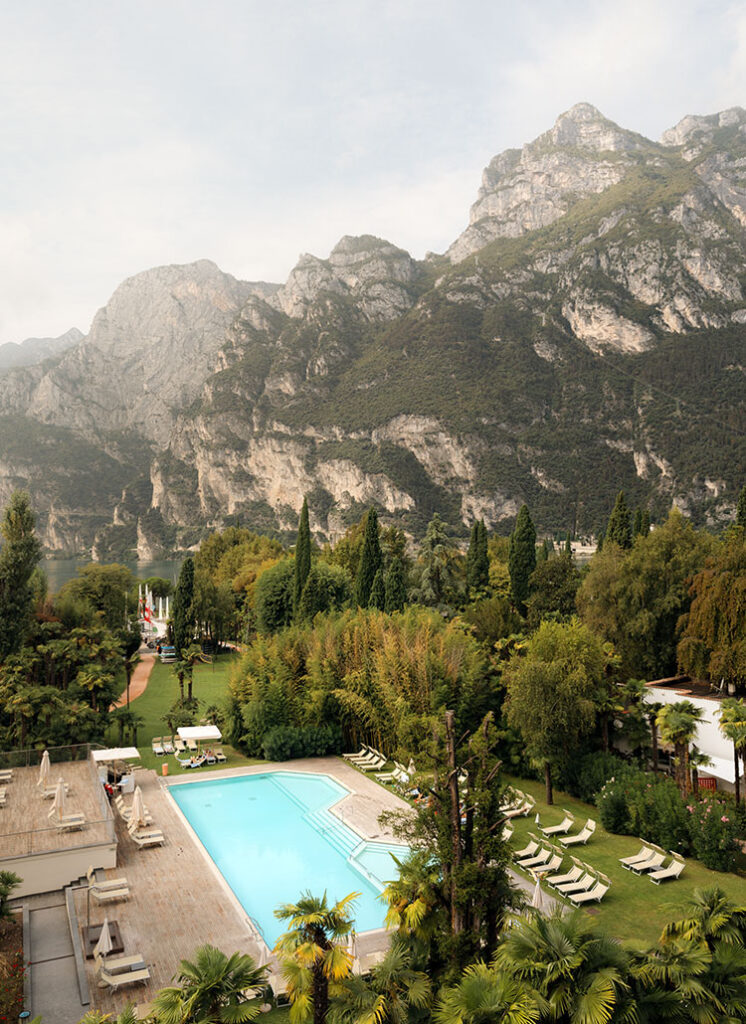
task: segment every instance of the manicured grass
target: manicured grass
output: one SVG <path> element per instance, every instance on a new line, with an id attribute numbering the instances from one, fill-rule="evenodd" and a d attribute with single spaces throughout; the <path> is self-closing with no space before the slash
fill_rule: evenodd
<path id="1" fill-rule="evenodd" d="M 180 774 L 186 771 L 196 776 L 206 771 L 259 763 L 244 756 L 225 743 L 221 744 L 227 759 L 225 764 L 205 765 L 198 769 L 183 769 L 172 755 L 162 756 L 154 755 L 150 742 L 154 736 L 161 736 L 169 732 L 163 718 L 179 696 L 178 680 L 172 666 L 156 660 L 144 693 L 130 703 L 131 711 L 141 717 L 145 723 L 138 731 L 138 748 L 141 754 L 141 765 L 160 772 L 162 764 L 167 763 L 169 775 Z M 229 673 L 237 655 L 225 654 L 214 660 L 212 664 L 197 665 L 194 670 L 193 694 L 202 702 L 197 716 L 197 722 L 208 706 L 224 704 L 228 694 Z M 116 728 L 111 728 L 109 735 L 110 742 L 117 743 Z"/>
<path id="2" fill-rule="evenodd" d="M 678 880 L 656 885 L 644 876 L 638 876 L 622 867 L 618 858 L 634 855 L 641 847 L 637 837 L 610 835 L 600 825 L 597 809 L 556 790 L 552 808 L 545 803 L 543 782 L 508 778 L 511 784 L 536 798 L 536 806 L 529 818 L 512 819 L 516 829 L 510 842 L 513 849 L 522 849 L 529 841 L 529 832 L 539 834 L 534 815 L 539 812 L 541 826 L 556 825 L 563 819 L 563 807 L 575 814 L 577 826 L 570 831 L 577 832 L 588 817 L 597 821 L 597 829 L 586 846 L 580 845 L 568 849 L 563 869 L 568 871 L 571 867 L 570 854 L 609 876 L 612 885 L 601 903 L 586 905 L 587 909 L 611 935 L 639 947 L 645 947 L 657 942 L 663 928 L 668 922 L 685 916 L 685 904 L 695 888 L 706 888 L 717 885 L 739 904 L 746 902 L 746 878 L 730 873 L 713 872 L 689 857 L 683 873 Z M 548 837 L 555 846 L 560 845 L 556 837 Z"/>

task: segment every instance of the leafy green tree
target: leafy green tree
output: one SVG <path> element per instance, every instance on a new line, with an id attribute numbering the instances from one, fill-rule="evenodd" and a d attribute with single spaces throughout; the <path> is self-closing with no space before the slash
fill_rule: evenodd
<path id="1" fill-rule="evenodd" d="M 294 562 L 290 559 L 284 559 L 262 572 L 257 579 L 254 594 L 254 603 L 257 629 L 261 633 L 272 633 L 290 624 L 293 617 Z"/>
<path id="2" fill-rule="evenodd" d="M 572 559 L 572 545 L 571 536 L 568 531 L 564 547 L 564 553 Z"/>
<path id="3" fill-rule="evenodd" d="M 746 527 L 746 486 L 744 486 L 739 493 L 736 509 L 736 517 L 735 519 L 736 525 L 743 528 Z"/>
<path id="4" fill-rule="evenodd" d="M 632 534 L 633 538 L 642 535 L 642 509 L 638 506 L 635 510 L 632 527 Z"/>
<path id="5" fill-rule="evenodd" d="M 0 529 L 4 541 L 0 550 L 0 661 L 20 647 L 24 639 L 30 619 L 32 597 L 31 580 L 41 552 L 40 545 L 35 533 L 35 518 L 32 512 L 28 492 L 17 491 L 12 494 L 5 511 Z"/>
<path id="6" fill-rule="evenodd" d="M 311 568 L 311 540 L 307 498 L 304 498 L 300 518 L 295 548 L 294 567 L 294 608 L 298 613 L 300 606 L 301 600 Z"/>
<path id="7" fill-rule="evenodd" d="M 384 610 L 390 614 L 396 611 L 402 611 L 407 603 L 407 593 L 404 564 L 399 555 L 393 557 L 386 572 L 384 588 L 385 588 L 385 597 Z"/>
<path id="8" fill-rule="evenodd" d="M 520 614 L 525 615 L 530 589 L 530 577 L 536 567 L 536 531 L 527 506 L 523 504 L 517 516 L 515 526 L 510 538 L 510 548 L 508 565 L 509 569 L 512 599 Z"/>
<path id="9" fill-rule="evenodd" d="M 68 597 L 86 602 L 94 612 L 99 614 L 109 629 L 119 631 L 124 627 L 130 613 L 135 612 L 134 597 L 129 601 L 135 585 L 135 577 L 128 567 L 115 563 L 105 565 L 91 564 L 79 568 L 77 577 L 66 582 L 60 590 L 59 597 L 64 599 Z"/>
<path id="10" fill-rule="evenodd" d="M 656 721 L 663 742 L 673 745 L 676 769 L 675 774 L 676 780 L 683 797 L 685 798 L 690 788 L 689 765 L 689 747 L 696 735 L 698 722 L 703 718 L 703 711 L 690 701 L 685 700 L 664 705 L 658 713 Z"/>
<path id="11" fill-rule="evenodd" d="M 153 1014 L 160 1024 L 240 1024 L 257 1019 L 260 1011 L 256 995 L 266 984 L 268 967 L 258 967 L 250 956 L 234 952 L 230 957 L 210 945 L 198 947 L 193 960 L 181 960 L 177 985 L 160 989 L 152 1003 Z"/>
<path id="12" fill-rule="evenodd" d="M 582 740 L 594 729 L 596 714 L 594 698 L 602 680 L 605 660 L 601 642 L 589 629 L 575 619 L 566 624 L 544 621 L 525 646 L 525 653 L 514 652 L 503 673 L 507 691 L 507 721 L 520 732 L 530 756 L 540 762 L 544 768 L 547 804 L 552 804 L 552 766 L 569 761 L 579 750 Z"/>
<path id="13" fill-rule="evenodd" d="M 524 981 L 478 962 L 467 966 L 458 984 L 442 989 L 433 1016 L 434 1024 L 535 1024 L 542 1019 L 536 997 L 529 986 Z"/>
<path id="14" fill-rule="evenodd" d="M 445 525 L 436 512 L 429 523 L 421 546 L 417 569 L 418 575 L 418 586 L 416 590 L 416 597 L 419 603 L 444 609 L 452 607 L 459 602 L 461 588 L 457 566 L 459 556 L 448 536 Z"/>
<path id="15" fill-rule="evenodd" d="M 641 527 L 641 535 L 645 537 L 649 536 L 651 525 L 649 509 L 644 508 L 642 512 Z"/>
<path id="16" fill-rule="evenodd" d="M 613 542 L 623 549 L 629 549 L 632 545 L 632 523 L 631 514 L 626 502 L 624 492 L 620 491 L 618 495 L 605 532 L 605 543 Z"/>
<path id="17" fill-rule="evenodd" d="M 319 562 L 313 566 L 308 575 L 296 616 L 301 621 L 311 621 L 316 614 L 340 609 L 348 604 L 351 598 L 351 588 L 349 578 L 345 570 L 338 566 Z"/>
<path id="18" fill-rule="evenodd" d="M 487 590 L 489 583 L 489 566 L 487 530 L 483 520 L 477 520 L 472 527 L 469 546 L 466 558 L 466 574 L 467 584 L 470 594 L 474 595 Z"/>
<path id="19" fill-rule="evenodd" d="M 368 607 L 373 583 L 377 572 L 383 568 L 383 558 L 380 543 L 378 517 L 375 509 L 371 508 L 366 515 L 363 546 L 356 581 L 356 600 L 359 607 L 364 608 Z"/>
<path id="20" fill-rule="evenodd" d="M 181 567 L 174 595 L 172 607 L 172 616 L 174 643 L 177 653 L 188 648 L 194 639 L 195 631 L 194 598 L 194 581 L 195 567 L 193 558 L 186 558 Z"/>
<path id="21" fill-rule="evenodd" d="M 381 961 L 373 967 L 367 978 L 352 974 L 344 981 L 328 1018 L 335 1024 L 372 1024 L 377 1021 L 389 1024 L 407 1024 L 410 1020 L 410 1009 L 425 1010 L 431 1001 L 431 985 L 426 973 L 412 969 L 412 953 L 406 944 L 395 938 Z"/>
<path id="22" fill-rule="evenodd" d="M 12 871 L 2 870 L 0 873 L 0 921 L 13 919 L 13 914 L 9 906 L 12 890 L 21 884 L 22 879 Z"/>
<path id="23" fill-rule="evenodd" d="M 735 795 L 736 803 L 740 803 L 740 784 L 741 768 L 739 764 L 739 756 L 746 762 L 746 703 L 742 700 L 727 698 L 720 703 L 719 728 L 723 735 L 733 743 L 734 755 L 735 785 Z"/>
<path id="24" fill-rule="evenodd" d="M 467 606 L 463 614 L 463 619 L 473 627 L 476 637 L 491 648 L 499 640 L 520 633 L 523 626 L 523 622 L 520 617 L 506 597 L 493 597 L 477 601 Z"/>
<path id="25" fill-rule="evenodd" d="M 351 893 L 330 907 L 327 902 L 326 892 L 320 899 L 307 892 L 294 904 L 285 904 L 274 911 L 278 919 L 289 922 L 289 929 L 278 938 L 274 951 L 282 956 L 284 974 L 291 1003 L 291 1021 L 298 1022 L 312 1018 L 314 1024 L 323 1024 L 327 1019 L 331 997 L 337 995 L 342 982 L 350 976 L 352 967 L 352 956 L 344 945 L 353 932 L 352 905 L 360 893 Z"/>
<path id="26" fill-rule="evenodd" d="M 369 607 L 383 611 L 385 608 L 385 588 L 383 571 L 380 567 L 374 578 L 369 599 Z"/>
<path id="27" fill-rule="evenodd" d="M 528 621 L 531 626 L 536 627 L 542 619 L 552 615 L 568 617 L 576 613 L 575 598 L 581 582 L 580 573 L 569 556 L 564 552 L 559 556 L 538 564 L 530 578 L 530 596 L 527 602 Z"/>
<path id="28" fill-rule="evenodd" d="M 495 967 L 509 976 L 526 984 L 541 1002 L 542 1020 L 561 1021 L 565 1024 L 606 1024 L 624 1002 L 626 966 L 626 954 L 619 943 L 594 929 L 584 912 L 577 909 L 568 914 L 563 906 L 547 916 L 537 913 L 520 919 L 507 931 L 495 957 Z"/>

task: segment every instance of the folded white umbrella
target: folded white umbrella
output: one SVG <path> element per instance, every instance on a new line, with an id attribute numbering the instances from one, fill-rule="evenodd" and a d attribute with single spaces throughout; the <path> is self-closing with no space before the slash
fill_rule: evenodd
<path id="1" fill-rule="evenodd" d="M 411 777 L 416 773 L 416 769 L 415 764 L 413 758 L 411 758 L 407 769 L 407 774 Z"/>
<path id="2" fill-rule="evenodd" d="M 60 777 L 56 785 L 56 789 L 52 809 L 56 818 L 61 819 L 65 816 L 66 806 L 65 786 L 62 778 Z"/>
<path id="3" fill-rule="evenodd" d="M 47 750 L 44 750 L 40 765 L 40 769 L 38 783 L 40 787 L 48 788 L 50 784 L 50 776 L 51 770 L 49 754 Z"/>
<path id="4" fill-rule="evenodd" d="M 537 879 L 532 898 L 531 906 L 541 912 L 546 912 L 547 906 L 547 902 L 545 894 L 541 886 L 540 880 Z"/>
<path id="5" fill-rule="evenodd" d="M 93 952 L 94 954 L 104 958 L 110 953 L 113 947 L 108 921 L 108 916 L 105 916 L 100 935 Z"/>
<path id="6" fill-rule="evenodd" d="M 146 817 L 144 803 L 141 790 L 138 784 L 135 790 L 131 810 L 129 822 L 131 826 L 140 827 L 146 825 Z"/>

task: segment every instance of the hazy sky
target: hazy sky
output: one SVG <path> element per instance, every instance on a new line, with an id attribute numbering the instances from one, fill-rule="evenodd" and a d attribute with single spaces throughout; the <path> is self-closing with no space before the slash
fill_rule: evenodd
<path id="1" fill-rule="evenodd" d="M 576 2 L 569 0 L 280 0 L 147 0 L 31 0 L 0 5 L 0 342 L 59 334 L 74 325 L 87 332 L 92 316 L 125 277 L 155 265 L 211 258 L 223 269 L 245 279 L 284 280 L 302 251 L 324 257 L 342 234 L 372 233 L 384 236 L 421 258 L 427 250 L 442 251 L 465 226 L 484 166 L 497 151 L 522 144 L 549 128 L 558 114 L 580 100 L 592 102 L 614 121 L 654 138 L 687 113 L 706 113 L 746 103 L 746 6 L 742 3 L 671 0 Z"/>

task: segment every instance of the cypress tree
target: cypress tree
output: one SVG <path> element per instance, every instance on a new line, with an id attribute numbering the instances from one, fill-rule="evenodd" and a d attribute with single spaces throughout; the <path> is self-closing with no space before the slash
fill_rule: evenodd
<path id="1" fill-rule="evenodd" d="M 641 535 L 643 531 L 642 526 L 642 509 L 638 506 L 635 511 L 632 530 L 633 537 Z"/>
<path id="2" fill-rule="evenodd" d="M 374 509 L 370 508 L 367 514 L 365 526 L 363 548 L 356 580 L 356 600 L 359 607 L 368 607 L 371 591 L 376 574 L 383 566 L 383 559 L 380 545 L 378 517 Z"/>
<path id="3" fill-rule="evenodd" d="M 572 550 L 571 537 L 568 531 L 565 544 L 564 549 L 565 554 L 571 557 L 572 555 Z"/>
<path id="4" fill-rule="evenodd" d="M 372 584 L 369 600 L 369 607 L 378 609 L 383 611 L 385 607 L 385 589 L 383 569 L 381 566 L 377 571 Z"/>
<path id="5" fill-rule="evenodd" d="M 307 498 L 304 498 L 300 518 L 295 548 L 294 571 L 294 609 L 297 614 L 299 608 L 302 594 L 310 572 L 311 562 L 311 542 L 309 522 Z"/>
<path id="6" fill-rule="evenodd" d="M 35 519 L 27 492 L 17 491 L 12 494 L 6 509 L 0 530 L 3 538 L 3 544 L 0 550 L 0 661 L 20 647 L 29 624 L 33 594 L 30 582 L 41 553 L 41 548 L 35 533 Z"/>
<path id="7" fill-rule="evenodd" d="M 405 578 L 404 564 L 400 556 L 395 556 L 391 561 L 385 577 L 385 601 L 384 610 L 388 613 L 403 610 L 407 601 L 407 592 Z"/>
<path id="8" fill-rule="evenodd" d="M 741 490 L 739 496 L 736 509 L 736 525 L 746 528 L 746 484 Z"/>
<path id="9" fill-rule="evenodd" d="M 536 566 L 536 531 L 529 513 L 528 507 L 524 504 L 521 508 L 516 519 L 515 527 L 510 537 L 509 560 L 508 564 L 511 586 L 511 591 L 514 603 L 519 612 L 524 616 L 526 611 L 526 602 L 529 595 L 529 579 Z"/>
<path id="10" fill-rule="evenodd" d="M 651 526 L 649 509 L 645 508 L 642 512 L 641 523 L 641 536 L 648 536 L 650 532 L 650 526 Z"/>
<path id="11" fill-rule="evenodd" d="M 489 582 L 489 560 L 487 546 L 487 529 L 482 519 L 474 523 L 472 527 L 466 561 L 466 568 L 467 584 L 470 591 L 477 591 L 486 589 Z"/>
<path id="12" fill-rule="evenodd" d="M 614 508 L 610 517 L 606 531 L 605 540 L 613 542 L 623 549 L 629 549 L 632 545 L 632 525 L 630 511 L 626 503 L 624 492 L 620 491 L 617 497 Z"/>
<path id="13" fill-rule="evenodd" d="M 600 530 L 597 539 L 597 551 L 601 551 L 603 547 L 605 537 L 604 530 Z"/>
<path id="14" fill-rule="evenodd" d="M 177 658 L 181 659 L 181 652 L 190 646 L 193 640 L 195 628 L 194 605 L 194 560 L 190 557 L 185 559 L 180 571 L 174 595 L 172 617 L 174 640 Z"/>

